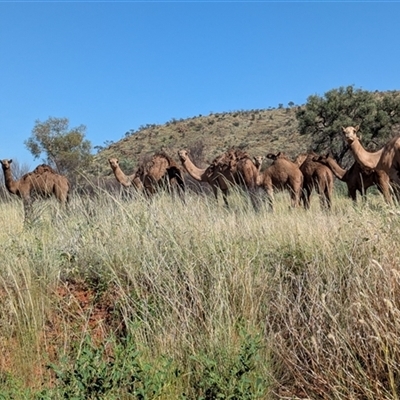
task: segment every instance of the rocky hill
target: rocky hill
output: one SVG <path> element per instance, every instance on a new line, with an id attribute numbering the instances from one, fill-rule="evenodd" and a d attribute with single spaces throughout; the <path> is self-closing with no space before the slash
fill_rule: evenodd
<path id="1" fill-rule="evenodd" d="M 174 119 L 162 125 L 148 125 L 127 133 L 124 138 L 102 149 L 96 154 L 94 166 L 91 173 L 97 176 L 110 176 L 112 173 L 107 161 L 109 157 L 118 157 L 122 168 L 127 174 L 132 173 L 136 166 L 145 158 L 150 156 L 161 149 L 178 161 L 177 153 L 179 149 L 188 149 L 199 166 L 204 166 L 220 154 L 232 147 L 238 147 L 248 152 L 251 156 L 264 155 L 269 152 L 283 151 L 292 157 L 311 148 L 311 138 L 298 133 L 297 122 L 295 115 L 297 107 L 283 108 L 242 111 L 219 113 L 178 120 Z"/>

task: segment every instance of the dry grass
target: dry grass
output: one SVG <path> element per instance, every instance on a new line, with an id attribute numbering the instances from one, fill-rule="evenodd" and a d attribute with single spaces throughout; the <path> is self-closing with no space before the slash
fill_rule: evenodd
<path id="1" fill-rule="evenodd" d="M 33 387 L 38 383 L 51 384 L 51 375 L 42 366 L 70 349 L 71 343 L 81 340 L 88 331 L 100 342 L 110 335 L 131 335 L 149 360 L 168 355 L 183 371 L 178 384 L 166 389 L 165 398 L 179 398 L 179 392 L 194 393 L 191 387 L 196 370 L 192 357 L 201 354 L 220 361 L 219 369 L 224 369 L 222 354 L 234 354 L 240 347 L 240 330 L 261 335 L 262 340 L 255 372 L 270 382 L 268 398 L 395 399 L 400 389 L 399 362 L 399 316 L 400 252 L 396 246 L 400 215 L 397 209 L 387 207 L 379 197 L 370 197 L 367 204 L 354 207 L 349 200 L 335 196 L 331 213 L 321 211 L 316 196 L 312 200 L 311 210 L 289 210 L 289 197 L 283 194 L 277 195 L 275 212 L 271 213 L 266 206 L 256 214 L 239 193 L 232 193 L 229 211 L 211 198 L 188 193 L 185 204 L 164 194 L 158 195 L 149 203 L 142 199 L 127 200 L 100 192 L 97 198 L 74 197 L 70 211 L 58 213 L 55 202 L 36 203 L 36 219 L 28 226 L 23 227 L 21 206 L 18 202 L 4 203 L 0 210 L 0 255 L 5 262 L 0 273 L 0 347 L 4 355 L 0 369 L 0 374 L 9 373 Z"/>

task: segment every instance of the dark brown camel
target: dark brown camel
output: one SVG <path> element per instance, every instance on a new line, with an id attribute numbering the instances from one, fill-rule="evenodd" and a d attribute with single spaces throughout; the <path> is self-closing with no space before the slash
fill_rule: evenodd
<path id="1" fill-rule="evenodd" d="M 346 170 L 341 167 L 334 158 L 329 155 L 322 155 L 314 158 L 314 160 L 323 164 L 329 167 L 337 178 L 346 183 L 348 190 L 348 195 L 355 203 L 357 200 L 357 192 L 360 192 L 361 196 L 365 199 L 367 189 L 377 184 L 377 188 L 382 192 L 378 183 L 378 178 L 376 172 L 372 170 L 368 171 L 362 168 L 358 162 L 354 162 L 350 168 Z"/>

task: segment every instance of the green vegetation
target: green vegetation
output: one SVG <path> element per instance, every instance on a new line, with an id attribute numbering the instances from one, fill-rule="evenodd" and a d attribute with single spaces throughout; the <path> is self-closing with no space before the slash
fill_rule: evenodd
<path id="1" fill-rule="evenodd" d="M 374 93 L 349 86 L 330 90 L 322 96 L 313 95 L 309 97 L 305 106 L 297 111 L 296 116 L 298 120 L 300 133 L 313 136 L 313 149 L 318 152 L 329 150 L 340 163 L 343 159 L 348 149 L 339 134 L 342 126 L 360 125 L 364 141 L 368 143 L 373 141 L 375 146 L 381 147 L 395 134 L 399 134 L 400 112 L 400 95 L 398 91 L 382 93 Z"/>
<path id="2" fill-rule="evenodd" d="M 161 192 L 150 203 L 141 198 L 125 199 L 99 191 L 90 197 L 74 196 L 69 211 L 61 212 L 55 201 L 35 202 L 35 217 L 29 226 L 24 226 L 22 208 L 18 200 L 4 203 L 0 210 L 0 252 L 4 261 L 0 276 L 0 343 L 2 358 L 0 369 L 0 398 L 31 399 L 272 399 L 281 397 L 395 399 L 400 389 L 399 362 L 400 252 L 394 245 L 400 226 L 398 210 L 387 206 L 379 195 L 370 195 L 367 203 L 355 206 L 346 198 L 334 196 L 332 212 L 321 212 L 317 197 L 312 198 L 311 210 L 288 210 L 288 194 L 277 194 L 275 213 L 271 213 L 266 206 L 256 214 L 243 194 L 232 191 L 229 211 L 211 198 L 188 192 L 185 204 Z"/>
<path id="3" fill-rule="evenodd" d="M 57 172 L 67 176 L 70 181 L 74 183 L 78 181 L 81 173 L 87 169 L 92 159 L 91 150 L 91 143 L 85 137 L 86 127 L 82 125 L 69 130 L 69 120 L 66 118 L 57 118 L 51 117 L 43 122 L 37 120 L 34 127 L 30 138 L 25 141 L 25 145 L 35 158 L 39 158 L 44 153 L 46 163 L 55 168 Z"/>

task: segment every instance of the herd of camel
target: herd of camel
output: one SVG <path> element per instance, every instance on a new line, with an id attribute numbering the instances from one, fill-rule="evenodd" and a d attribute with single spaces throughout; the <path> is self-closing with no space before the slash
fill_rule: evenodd
<path id="1" fill-rule="evenodd" d="M 128 176 L 121 170 L 117 158 L 109 158 L 109 163 L 117 181 L 126 188 L 132 186 L 150 196 L 160 185 L 176 182 L 183 193 L 184 189 L 184 171 L 197 181 L 209 184 L 217 198 L 219 190 L 223 193 L 224 204 L 228 205 L 227 195 L 230 187 L 234 185 L 240 186 L 248 192 L 254 206 L 258 208 L 258 198 L 256 194 L 260 188 L 265 191 L 271 207 L 273 207 L 273 194 L 275 190 L 289 190 L 292 207 L 298 207 L 302 202 L 305 208 L 310 208 L 310 197 L 313 189 L 319 194 L 322 207 L 329 209 L 331 205 L 333 186 L 335 176 L 347 184 L 349 197 L 356 201 L 358 191 L 363 197 L 369 187 L 376 185 L 388 203 L 392 201 L 392 189 L 400 185 L 400 137 L 393 138 L 378 152 L 368 152 L 363 148 L 357 135 L 360 126 L 342 128 L 343 135 L 355 158 L 353 165 L 348 169 L 343 169 L 330 155 L 318 155 L 314 152 L 304 153 L 291 160 L 282 152 L 275 154 L 270 153 L 265 156 L 272 160 L 272 164 L 261 172 L 263 156 L 251 157 L 245 152 L 237 149 L 232 149 L 217 157 L 207 168 L 200 168 L 194 164 L 186 150 L 179 150 L 178 155 L 183 169 L 170 157 L 162 153 L 155 154 L 150 161 L 140 166 L 134 174 Z"/>
<path id="2" fill-rule="evenodd" d="M 157 153 L 148 161 L 139 166 L 134 174 L 128 176 L 121 170 L 117 158 L 109 158 L 109 163 L 117 181 L 124 187 L 132 187 L 148 196 L 154 194 L 159 188 L 176 186 L 182 195 L 185 190 L 184 171 L 195 180 L 209 184 L 215 196 L 221 191 L 226 205 L 228 205 L 227 195 L 230 187 L 234 185 L 240 186 L 248 192 L 254 207 L 258 207 L 259 198 L 257 194 L 260 188 L 265 191 L 272 208 L 274 190 L 289 190 L 292 207 L 298 207 L 302 202 L 305 208 L 309 208 L 311 194 L 314 189 L 319 194 L 322 208 L 331 208 L 334 176 L 347 184 L 349 197 L 356 201 L 357 191 L 364 195 L 369 187 L 376 185 L 388 203 L 392 202 L 392 189 L 400 186 L 400 137 L 395 137 L 388 141 L 383 148 L 375 152 L 370 152 L 364 149 L 357 134 L 359 126 L 342 128 L 343 135 L 353 154 L 355 161 L 349 169 L 343 169 L 330 155 L 318 155 L 312 152 L 299 155 L 292 161 L 283 153 L 274 154 L 270 153 L 266 157 L 272 160 L 272 164 L 262 171 L 261 169 L 263 157 L 250 157 L 246 152 L 236 149 L 231 149 L 215 159 L 207 168 L 199 168 L 191 160 L 186 150 L 180 150 L 178 154 L 181 166 L 165 153 Z M 66 177 L 59 174 L 46 164 L 42 164 L 15 181 L 11 171 L 12 160 L 1 160 L 6 189 L 23 200 L 25 214 L 30 212 L 33 198 L 54 196 L 64 205 L 69 201 L 71 186 Z"/>

